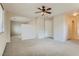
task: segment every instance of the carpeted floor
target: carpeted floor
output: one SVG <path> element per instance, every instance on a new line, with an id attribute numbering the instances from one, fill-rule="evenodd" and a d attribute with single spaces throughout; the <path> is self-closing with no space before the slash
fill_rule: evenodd
<path id="1" fill-rule="evenodd" d="M 20 41 L 22 40 L 19 41 L 7 43 L 6 49 L 5 50 L 3 56 L 79 56 L 79 45 L 71 42 L 61 42 L 55 41 L 51 39 L 38 39 L 40 40 L 36 39 L 30 39 L 32 40 L 28 40 Z"/>

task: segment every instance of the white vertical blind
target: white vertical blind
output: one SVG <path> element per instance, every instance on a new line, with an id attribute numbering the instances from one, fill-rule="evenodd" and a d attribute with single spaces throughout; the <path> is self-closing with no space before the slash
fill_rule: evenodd
<path id="1" fill-rule="evenodd" d="M 3 10 L 0 4 L 0 32 L 1 32 L 5 31 L 3 29 Z"/>

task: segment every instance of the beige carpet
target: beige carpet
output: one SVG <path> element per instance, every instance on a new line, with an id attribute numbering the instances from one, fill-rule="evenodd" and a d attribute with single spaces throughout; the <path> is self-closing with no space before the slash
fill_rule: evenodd
<path id="1" fill-rule="evenodd" d="M 6 56 L 79 56 L 79 45 L 76 44 L 71 42 L 61 42 L 55 41 L 51 39 L 30 39 L 32 40 L 27 40 L 21 41 L 21 40 L 16 42 L 12 42 L 8 43 L 5 50 L 3 55 Z"/>

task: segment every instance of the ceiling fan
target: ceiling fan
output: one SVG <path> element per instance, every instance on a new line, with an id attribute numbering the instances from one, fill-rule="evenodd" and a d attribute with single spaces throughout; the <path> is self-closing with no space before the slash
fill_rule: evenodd
<path id="1" fill-rule="evenodd" d="M 50 14 L 53 13 L 49 11 L 53 8 L 47 8 L 44 6 L 40 7 L 42 8 L 36 8 L 41 11 L 35 12 L 36 13 L 42 13 L 42 16 L 46 14 Z"/>

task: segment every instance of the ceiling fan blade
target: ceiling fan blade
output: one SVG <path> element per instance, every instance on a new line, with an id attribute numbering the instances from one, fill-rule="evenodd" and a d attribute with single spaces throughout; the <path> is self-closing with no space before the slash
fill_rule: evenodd
<path id="1" fill-rule="evenodd" d="M 41 10 L 43 9 L 39 8 L 37 9 Z"/>
<path id="2" fill-rule="evenodd" d="M 38 12 L 34 12 L 37 13 L 41 13 L 41 11 L 36 11 Z"/>
<path id="3" fill-rule="evenodd" d="M 46 10 L 51 10 L 53 8 L 49 8 Z"/>
<path id="4" fill-rule="evenodd" d="M 51 14 L 51 12 L 47 12 L 45 13 Z"/>
<path id="5" fill-rule="evenodd" d="M 43 10 L 45 7 L 46 6 L 42 6 Z"/>

